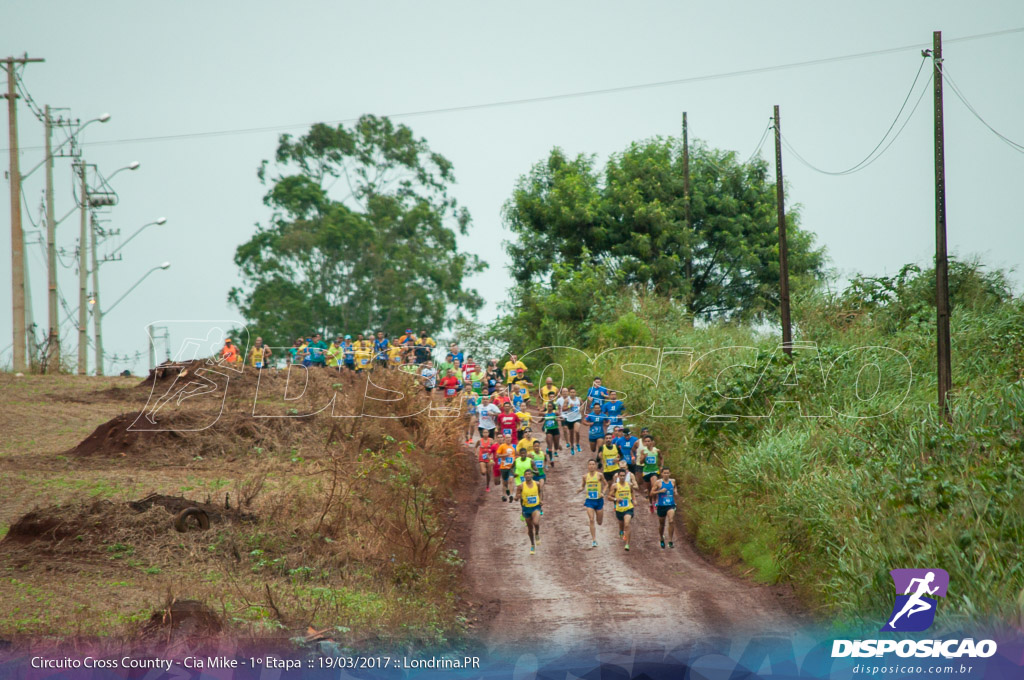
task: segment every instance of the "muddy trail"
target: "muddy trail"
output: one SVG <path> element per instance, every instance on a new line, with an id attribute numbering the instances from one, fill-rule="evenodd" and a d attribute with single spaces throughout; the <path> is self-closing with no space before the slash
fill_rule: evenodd
<path id="1" fill-rule="evenodd" d="M 518 504 L 503 502 L 499 484 L 486 494 L 480 476 L 475 477 L 482 499 L 473 523 L 466 569 L 467 583 L 478 601 L 486 603 L 488 611 L 480 638 L 491 649 L 524 650 L 539 648 L 564 652 L 619 651 L 623 649 L 662 650 L 714 635 L 741 635 L 747 630 L 793 631 L 797 627 L 791 595 L 783 588 L 753 584 L 726 573 L 697 553 L 686 537 L 677 516 L 675 549 L 660 548 L 657 517 L 644 502 L 636 508 L 629 553 L 624 550 L 615 516 L 607 502 L 603 525 L 597 527 L 598 547 L 592 549 L 583 493 L 577 493 L 590 454 L 584 441 L 584 452 L 571 456 L 563 446 L 554 469 L 547 470 L 540 541 L 535 555 L 529 554 L 529 542 Z"/>

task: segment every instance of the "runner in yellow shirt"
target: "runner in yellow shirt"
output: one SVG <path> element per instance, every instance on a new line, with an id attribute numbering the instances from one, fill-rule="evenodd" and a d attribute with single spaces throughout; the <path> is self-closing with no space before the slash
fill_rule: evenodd
<path id="1" fill-rule="evenodd" d="M 586 492 L 585 506 L 589 521 L 590 532 L 592 537 L 592 548 L 597 548 L 596 525 L 601 525 L 603 520 L 604 497 L 607 492 L 607 484 L 602 475 L 598 470 L 597 461 L 589 460 L 587 466 L 587 472 L 583 477 L 581 486 L 576 493 Z"/>
<path id="2" fill-rule="evenodd" d="M 540 544 L 540 521 L 542 501 L 542 488 L 533 478 L 533 469 L 525 469 L 524 474 L 524 481 L 517 486 L 515 498 L 521 503 L 522 515 L 525 521 L 530 542 L 530 555 L 535 554 L 535 546 Z"/>
<path id="3" fill-rule="evenodd" d="M 639 493 L 639 489 L 633 481 L 627 481 L 627 469 L 621 468 L 616 476 L 616 481 L 609 486 L 606 495 L 606 499 L 613 501 L 615 512 L 620 528 L 620 537 L 625 543 L 625 550 L 629 552 L 630 524 L 634 514 L 634 492 Z"/>
<path id="4" fill-rule="evenodd" d="M 503 368 L 506 384 L 510 385 L 520 379 L 524 379 L 527 369 L 526 365 L 518 359 L 517 355 L 512 354 L 509 361 L 505 363 Z"/>
<path id="5" fill-rule="evenodd" d="M 355 371 L 368 371 L 373 369 L 372 355 L 373 351 L 372 346 L 372 342 L 365 340 L 363 334 L 357 334 L 357 338 L 354 344 Z"/>

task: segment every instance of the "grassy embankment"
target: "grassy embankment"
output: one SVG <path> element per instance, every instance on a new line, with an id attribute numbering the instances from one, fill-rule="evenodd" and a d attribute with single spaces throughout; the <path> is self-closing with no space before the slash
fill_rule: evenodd
<path id="1" fill-rule="evenodd" d="M 651 363 L 656 354 L 644 350 L 607 354 L 591 367 L 574 351 L 554 354 L 583 393 L 594 375 L 603 375 L 606 385 L 626 391 L 630 411 L 651 410 L 630 421 L 651 427 L 680 483 L 684 518 L 700 548 L 736 565 L 743 574 L 760 581 L 792 583 L 809 609 L 839 628 L 876 630 L 893 605 L 893 587 L 887 571 L 899 567 L 940 567 L 950 572 L 950 588 L 937 621 L 938 630 L 951 630 L 967 621 L 1024 626 L 1024 330 L 1024 307 L 1020 300 L 994 301 L 980 294 L 955 307 L 952 317 L 953 383 L 951 423 L 946 424 L 936 407 L 935 312 L 928 303 L 913 303 L 914 294 L 928 294 L 923 275 L 917 280 L 889 280 L 885 305 L 860 291 L 831 297 L 813 295 L 795 302 L 796 340 L 814 344 L 794 352 L 792 361 L 777 349 L 778 340 L 745 326 L 724 324 L 694 329 L 674 307 L 658 300 L 639 301 L 591 334 L 599 338 L 589 354 L 625 345 L 692 348 L 694 354 L 662 358 L 661 372 L 650 366 L 615 367 L 627 361 Z"/>

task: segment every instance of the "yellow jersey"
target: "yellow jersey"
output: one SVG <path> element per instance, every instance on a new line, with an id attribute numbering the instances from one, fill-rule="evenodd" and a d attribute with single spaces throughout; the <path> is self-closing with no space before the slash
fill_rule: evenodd
<path id="1" fill-rule="evenodd" d="M 615 510 L 618 512 L 624 512 L 633 509 L 632 492 L 632 488 L 627 484 L 620 484 L 617 482 L 612 485 L 612 491 L 615 502 Z"/>
<path id="2" fill-rule="evenodd" d="M 603 467 L 603 472 L 613 472 L 618 470 L 619 452 L 616 446 L 603 445 L 599 453 Z"/>
<path id="3" fill-rule="evenodd" d="M 534 444 L 537 440 L 531 437 L 525 437 L 519 441 L 516 447 L 516 451 L 519 452 L 525 450 L 528 454 L 532 455 L 533 447 Z"/>
<path id="4" fill-rule="evenodd" d="M 559 392 L 559 388 L 553 385 L 549 386 L 545 385 L 540 388 L 540 394 L 543 401 L 546 402 L 554 401 Z"/>
<path id="5" fill-rule="evenodd" d="M 507 371 L 506 383 L 510 384 L 521 378 L 525 378 L 525 375 L 527 368 L 522 361 L 513 362 L 509 361 L 503 367 L 505 371 Z"/>
<path id="6" fill-rule="evenodd" d="M 600 472 L 596 471 L 593 473 L 587 473 L 585 476 L 585 486 L 586 498 L 589 500 L 598 500 L 600 497 L 601 484 L 602 476 Z"/>
<path id="7" fill-rule="evenodd" d="M 536 482 L 524 482 L 521 486 L 521 505 L 526 508 L 540 506 L 540 498 L 539 487 Z"/>

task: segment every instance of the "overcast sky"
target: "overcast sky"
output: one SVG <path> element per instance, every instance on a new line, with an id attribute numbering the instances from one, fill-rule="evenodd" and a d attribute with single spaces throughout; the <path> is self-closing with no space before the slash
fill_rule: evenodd
<path id="1" fill-rule="evenodd" d="M 115 367 L 145 371 L 146 324 L 155 320 L 238 319 L 225 296 L 239 280 L 232 254 L 267 216 L 255 170 L 272 155 L 280 132 L 302 133 L 312 122 L 354 119 L 365 113 L 390 115 L 708 76 L 904 47 L 872 56 L 639 89 L 479 109 L 395 116 L 455 164 L 457 199 L 471 211 L 474 224 L 460 246 L 490 262 L 490 271 L 469 282 L 488 301 L 480 319 L 493 319 L 510 281 L 503 258 L 500 210 L 518 177 L 556 145 L 571 153 L 596 153 L 602 160 L 635 140 L 679 133 L 681 112 L 687 110 L 692 136 L 745 158 L 752 153 L 778 103 L 785 136 L 805 159 L 825 170 L 841 170 L 857 163 L 878 143 L 904 100 L 934 30 L 942 30 L 947 71 L 987 123 L 1018 143 L 1024 143 L 1024 31 L 968 41 L 955 39 L 1024 27 L 1024 2 L 898 2 L 821 3 L 613 2 L 417 3 L 259 2 L 238 3 L 40 2 L 6 3 L 0 22 L 2 53 L 46 58 L 24 70 L 24 82 L 39 105 L 66 106 L 84 120 L 109 111 L 113 119 L 83 132 L 85 158 L 107 174 L 137 159 L 142 168 L 113 179 L 121 200 L 107 226 L 123 230 L 100 249 L 106 254 L 141 225 L 166 215 L 168 224 L 150 227 L 122 250 L 123 260 L 101 266 L 101 296 L 106 308 L 153 266 L 169 260 L 171 269 L 154 273 L 104 319 L 106 353 L 143 357 Z M 900 137 L 878 161 L 857 174 L 835 177 L 813 172 L 784 150 L 789 205 L 800 204 L 804 227 L 814 232 L 840 273 L 892 274 L 908 261 L 926 263 L 935 252 L 931 96 L 929 91 Z M 992 265 L 1020 269 L 1024 256 L 1019 188 L 1024 185 L 1024 156 L 993 136 L 947 89 L 945 110 L 949 243 L 955 255 L 976 254 Z M 0 366 L 11 361 L 9 190 L 6 175 L 0 205 L 4 257 L 0 257 Z M 23 173 L 42 159 L 42 127 L 24 104 L 18 106 Z M 40 245 L 29 245 L 30 283 L 36 322 L 46 327 L 46 265 Z M 72 209 L 70 161 L 60 158 L 55 169 L 57 217 Z M 40 170 L 25 182 L 27 239 L 38 239 L 27 216 L 37 221 L 44 175 Z M 75 215 L 58 227 L 58 245 L 70 253 L 76 246 L 78 223 Z M 59 286 L 71 309 L 78 305 L 75 270 L 61 268 Z M 65 350 L 74 353 L 74 324 L 63 324 Z M 5 136 L 1 164 L 8 168 Z"/>

